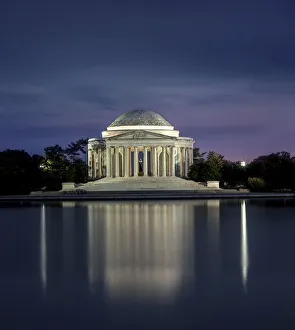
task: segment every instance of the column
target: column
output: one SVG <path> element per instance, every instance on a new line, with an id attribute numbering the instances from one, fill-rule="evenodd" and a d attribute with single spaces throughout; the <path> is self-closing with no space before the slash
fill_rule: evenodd
<path id="1" fill-rule="evenodd" d="M 88 150 L 88 177 L 91 178 L 92 178 L 92 165 L 93 167 L 92 160 L 92 151 L 90 150 Z"/>
<path id="2" fill-rule="evenodd" d="M 106 177 L 111 177 L 111 147 L 106 147 Z"/>
<path id="3" fill-rule="evenodd" d="M 132 150 L 130 147 L 129 152 L 129 171 L 131 177 L 132 175 Z"/>
<path id="4" fill-rule="evenodd" d="M 162 163 L 163 161 L 162 168 L 162 176 L 165 177 L 166 177 L 166 147 L 162 147 Z"/>
<path id="5" fill-rule="evenodd" d="M 184 175 L 186 178 L 188 173 L 187 168 L 188 170 L 187 164 L 188 166 L 187 157 L 187 148 L 183 148 L 184 152 Z"/>
<path id="6" fill-rule="evenodd" d="M 186 178 L 188 175 L 188 171 L 189 167 L 188 164 L 189 166 L 188 161 L 188 148 L 185 148 L 185 174 Z"/>
<path id="7" fill-rule="evenodd" d="M 152 176 L 154 171 L 153 168 L 153 164 L 154 166 L 153 159 L 154 159 L 153 152 L 153 147 L 151 147 L 150 150 L 150 171 L 152 174 Z"/>
<path id="8" fill-rule="evenodd" d="M 103 148 L 101 150 L 101 172 L 102 176 L 106 176 L 106 150 L 107 149 Z"/>
<path id="9" fill-rule="evenodd" d="M 170 149 L 171 155 L 171 176 L 175 176 L 175 148 L 173 145 Z"/>
<path id="10" fill-rule="evenodd" d="M 181 149 L 181 157 L 182 155 L 181 159 L 182 171 L 181 171 L 182 173 L 181 174 L 183 178 L 186 174 L 185 173 L 185 168 L 186 164 L 185 159 L 185 149 L 183 146 Z"/>
<path id="11" fill-rule="evenodd" d="M 99 149 L 97 149 L 95 153 L 95 169 L 96 167 L 95 173 L 95 177 L 98 177 L 99 175 Z"/>
<path id="12" fill-rule="evenodd" d="M 184 146 L 183 151 L 183 175 L 185 178 L 186 174 L 186 149 Z"/>
<path id="13" fill-rule="evenodd" d="M 144 176 L 148 176 L 148 154 L 147 147 L 144 147 Z"/>
<path id="14" fill-rule="evenodd" d="M 129 147 L 125 147 L 124 150 L 125 162 L 124 166 L 125 164 L 125 177 L 129 177 Z"/>
<path id="15" fill-rule="evenodd" d="M 136 146 L 134 149 L 134 177 L 137 177 L 138 175 L 138 149 Z"/>
<path id="16" fill-rule="evenodd" d="M 100 149 L 98 149 L 97 161 L 98 165 L 98 177 L 101 177 L 102 175 L 102 150 Z"/>
<path id="17" fill-rule="evenodd" d="M 182 157 L 181 148 L 179 147 L 177 149 L 178 155 L 178 159 L 179 173 L 180 178 L 182 175 Z"/>
<path id="18" fill-rule="evenodd" d="M 153 176 L 157 177 L 158 176 L 158 172 L 157 168 L 158 170 L 157 161 L 157 147 L 153 147 Z"/>
<path id="19" fill-rule="evenodd" d="M 97 152 L 94 150 L 93 149 L 92 156 L 92 178 L 95 178 L 96 176 L 96 166 L 97 156 Z"/>
<path id="20" fill-rule="evenodd" d="M 119 147 L 115 147 L 115 177 L 119 177 Z"/>

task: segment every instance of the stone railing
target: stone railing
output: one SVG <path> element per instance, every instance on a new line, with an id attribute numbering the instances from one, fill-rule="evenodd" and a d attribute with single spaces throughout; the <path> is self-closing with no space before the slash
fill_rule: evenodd
<path id="1" fill-rule="evenodd" d="M 62 184 L 62 190 L 72 190 L 76 188 L 76 184 L 73 182 L 65 182 L 63 183 Z"/>
<path id="2" fill-rule="evenodd" d="M 207 184 L 206 184 L 208 188 L 218 188 L 218 189 L 220 188 L 219 181 L 207 181 Z"/>

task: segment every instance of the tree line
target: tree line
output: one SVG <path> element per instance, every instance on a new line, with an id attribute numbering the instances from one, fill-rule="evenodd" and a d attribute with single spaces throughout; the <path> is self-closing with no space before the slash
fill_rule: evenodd
<path id="1" fill-rule="evenodd" d="M 69 144 L 64 149 L 60 145 L 56 145 L 45 147 L 43 155 L 35 154 L 31 155 L 24 150 L 13 150 L 7 149 L 0 152 L 0 194 L 27 194 L 34 190 L 60 190 L 62 186 L 62 182 L 67 182 L 84 183 L 90 180 L 88 176 L 87 159 L 87 138 L 83 138 Z M 295 190 L 295 158 L 289 152 L 279 152 L 261 156 L 256 158 L 250 163 L 245 166 L 241 166 L 240 162 L 234 162 L 226 159 L 221 155 L 214 151 L 206 152 L 201 152 L 199 148 L 195 148 L 193 154 L 193 164 L 190 168 L 187 179 L 193 180 L 197 182 L 216 181 L 220 181 L 221 187 L 228 188 L 246 187 L 253 191 L 268 191 L 291 190 Z"/>
<path id="2" fill-rule="evenodd" d="M 288 152 L 278 152 L 260 156 L 256 158 L 248 164 L 242 167 L 241 162 L 235 162 L 225 159 L 224 156 L 213 151 L 200 153 L 200 149 L 196 148 L 193 153 L 194 157 L 193 165 L 190 168 L 188 178 L 197 182 L 215 181 L 219 181 L 222 188 L 234 188 L 243 187 L 248 188 L 252 191 L 270 191 L 295 190 L 295 158 Z"/>
<path id="3" fill-rule="evenodd" d="M 0 194 L 27 194 L 35 190 L 60 190 L 62 186 L 62 182 L 73 182 L 82 183 L 87 182 L 87 174 L 88 176 L 86 157 L 86 148 L 88 139 L 83 138 L 71 143 L 67 147 L 63 148 L 59 145 L 48 146 L 44 150 L 44 155 L 35 154 L 31 155 L 24 150 L 13 150 L 7 149 L 0 152 Z"/>

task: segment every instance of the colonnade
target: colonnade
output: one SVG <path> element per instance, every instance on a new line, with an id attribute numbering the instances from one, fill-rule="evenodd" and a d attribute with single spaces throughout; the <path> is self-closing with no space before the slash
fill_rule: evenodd
<path id="1" fill-rule="evenodd" d="M 105 148 L 95 148 L 97 149 L 92 149 L 88 150 L 88 177 L 91 178 L 100 178 L 106 176 L 105 163 Z"/>
<path id="2" fill-rule="evenodd" d="M 89 150 L 88 161 L 89 173 L 89 177 L 93 178 L 108 177 L 126 177 L 149 176 L 160 177 L 173 176 L 186 177 L 188 174 L 190 165 L 193 163 L 193 149 L 188 147 L 172 146 L 126 146 L 106 146 L 105 148 L 101 148 Z"/>
<path id="3" fill-rule="evenodd" d="M 133 146 L 135 147 L 127 146 L 111 146 L 106 148 L 106 177 L 122 177 L 153 176 L 157 177 L 176 176 L 184 177 L 188 175 L 189 167 L 192 164 L 193 160 L 192 148 L 169 146 L 145 146 L 141 147 Z M 138 154 L 142 152 L 142 157 Z"/>

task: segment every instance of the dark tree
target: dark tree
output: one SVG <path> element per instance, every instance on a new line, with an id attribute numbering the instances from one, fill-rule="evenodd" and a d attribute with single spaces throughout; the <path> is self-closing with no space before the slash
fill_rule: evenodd
<path id="1" fill-rule="evenodd" d="M 195 153 L 194 164 L 190 168 L 189 174 L 189 178 L 195 181 L 200 182 L 213 181 L 217 181 L 222 179 L 222 173 L 224 158 L 223 156 L 217 153 L 212 151 L 208 152 L 206 160 L 204 159 L 205 153 L 200 153 L 198 148 Z"/>
<path id="2" fill-rule="evenodd" d="M 206 152 L 200 152 L 200 149 L 198 148 L 194 148 L 193 151 L 193 163 L 190 167 L 189 169 L 188 178 L 194 181 L 198 182 L 202 182 L 203 179 L 202 174 L 204 166 Z"/>
<path id="3" fill-rule="evenodd" d="M 193 161 L 194 165 L 196 163 L 200 164 L 198 163 L 203 163 L 205 161 L 205 157 L 207 152 L 200 152 L 200 148 L 194 148 L 193 151 Z"/>
<path id="4" fill-rule="evenodd" d="M 23 150 L 12 150 L 8 149 L 0 152 L 0 183 L 1 181 L 0 190 L 0 194 L 25 194 L 29 193 L 33 189 L 35 189 L 42 185 L 42 174 L 40 168 L 40 164 L 41 156 L 35 155 L 31 157 L 28 153 Z"/>
<path id="5" fill-rule="evenodd" d="M 247 181 L 247 174 L 246 167 L 240 166 L 242 165 L 238 162 L 233 162 L 226 160 L 223 165 L 223 172 L 222 177 L 223 183 L 226 183 L 228 187 L 229 186 L 246 185 Z"/>
<path id="6" fill-rule="evenodd" d="M 268 190 L 272 190 L 289 189 L 294 188 L 294 173 L 295 175 L 294 158 L 287 152 L 279 152 L 266 155 L 264 155 L 257 158 L 252 161 L 247 168 L 248 176 L 253 177 L 260 178 L 264 180 L 268 189 Z"/>

